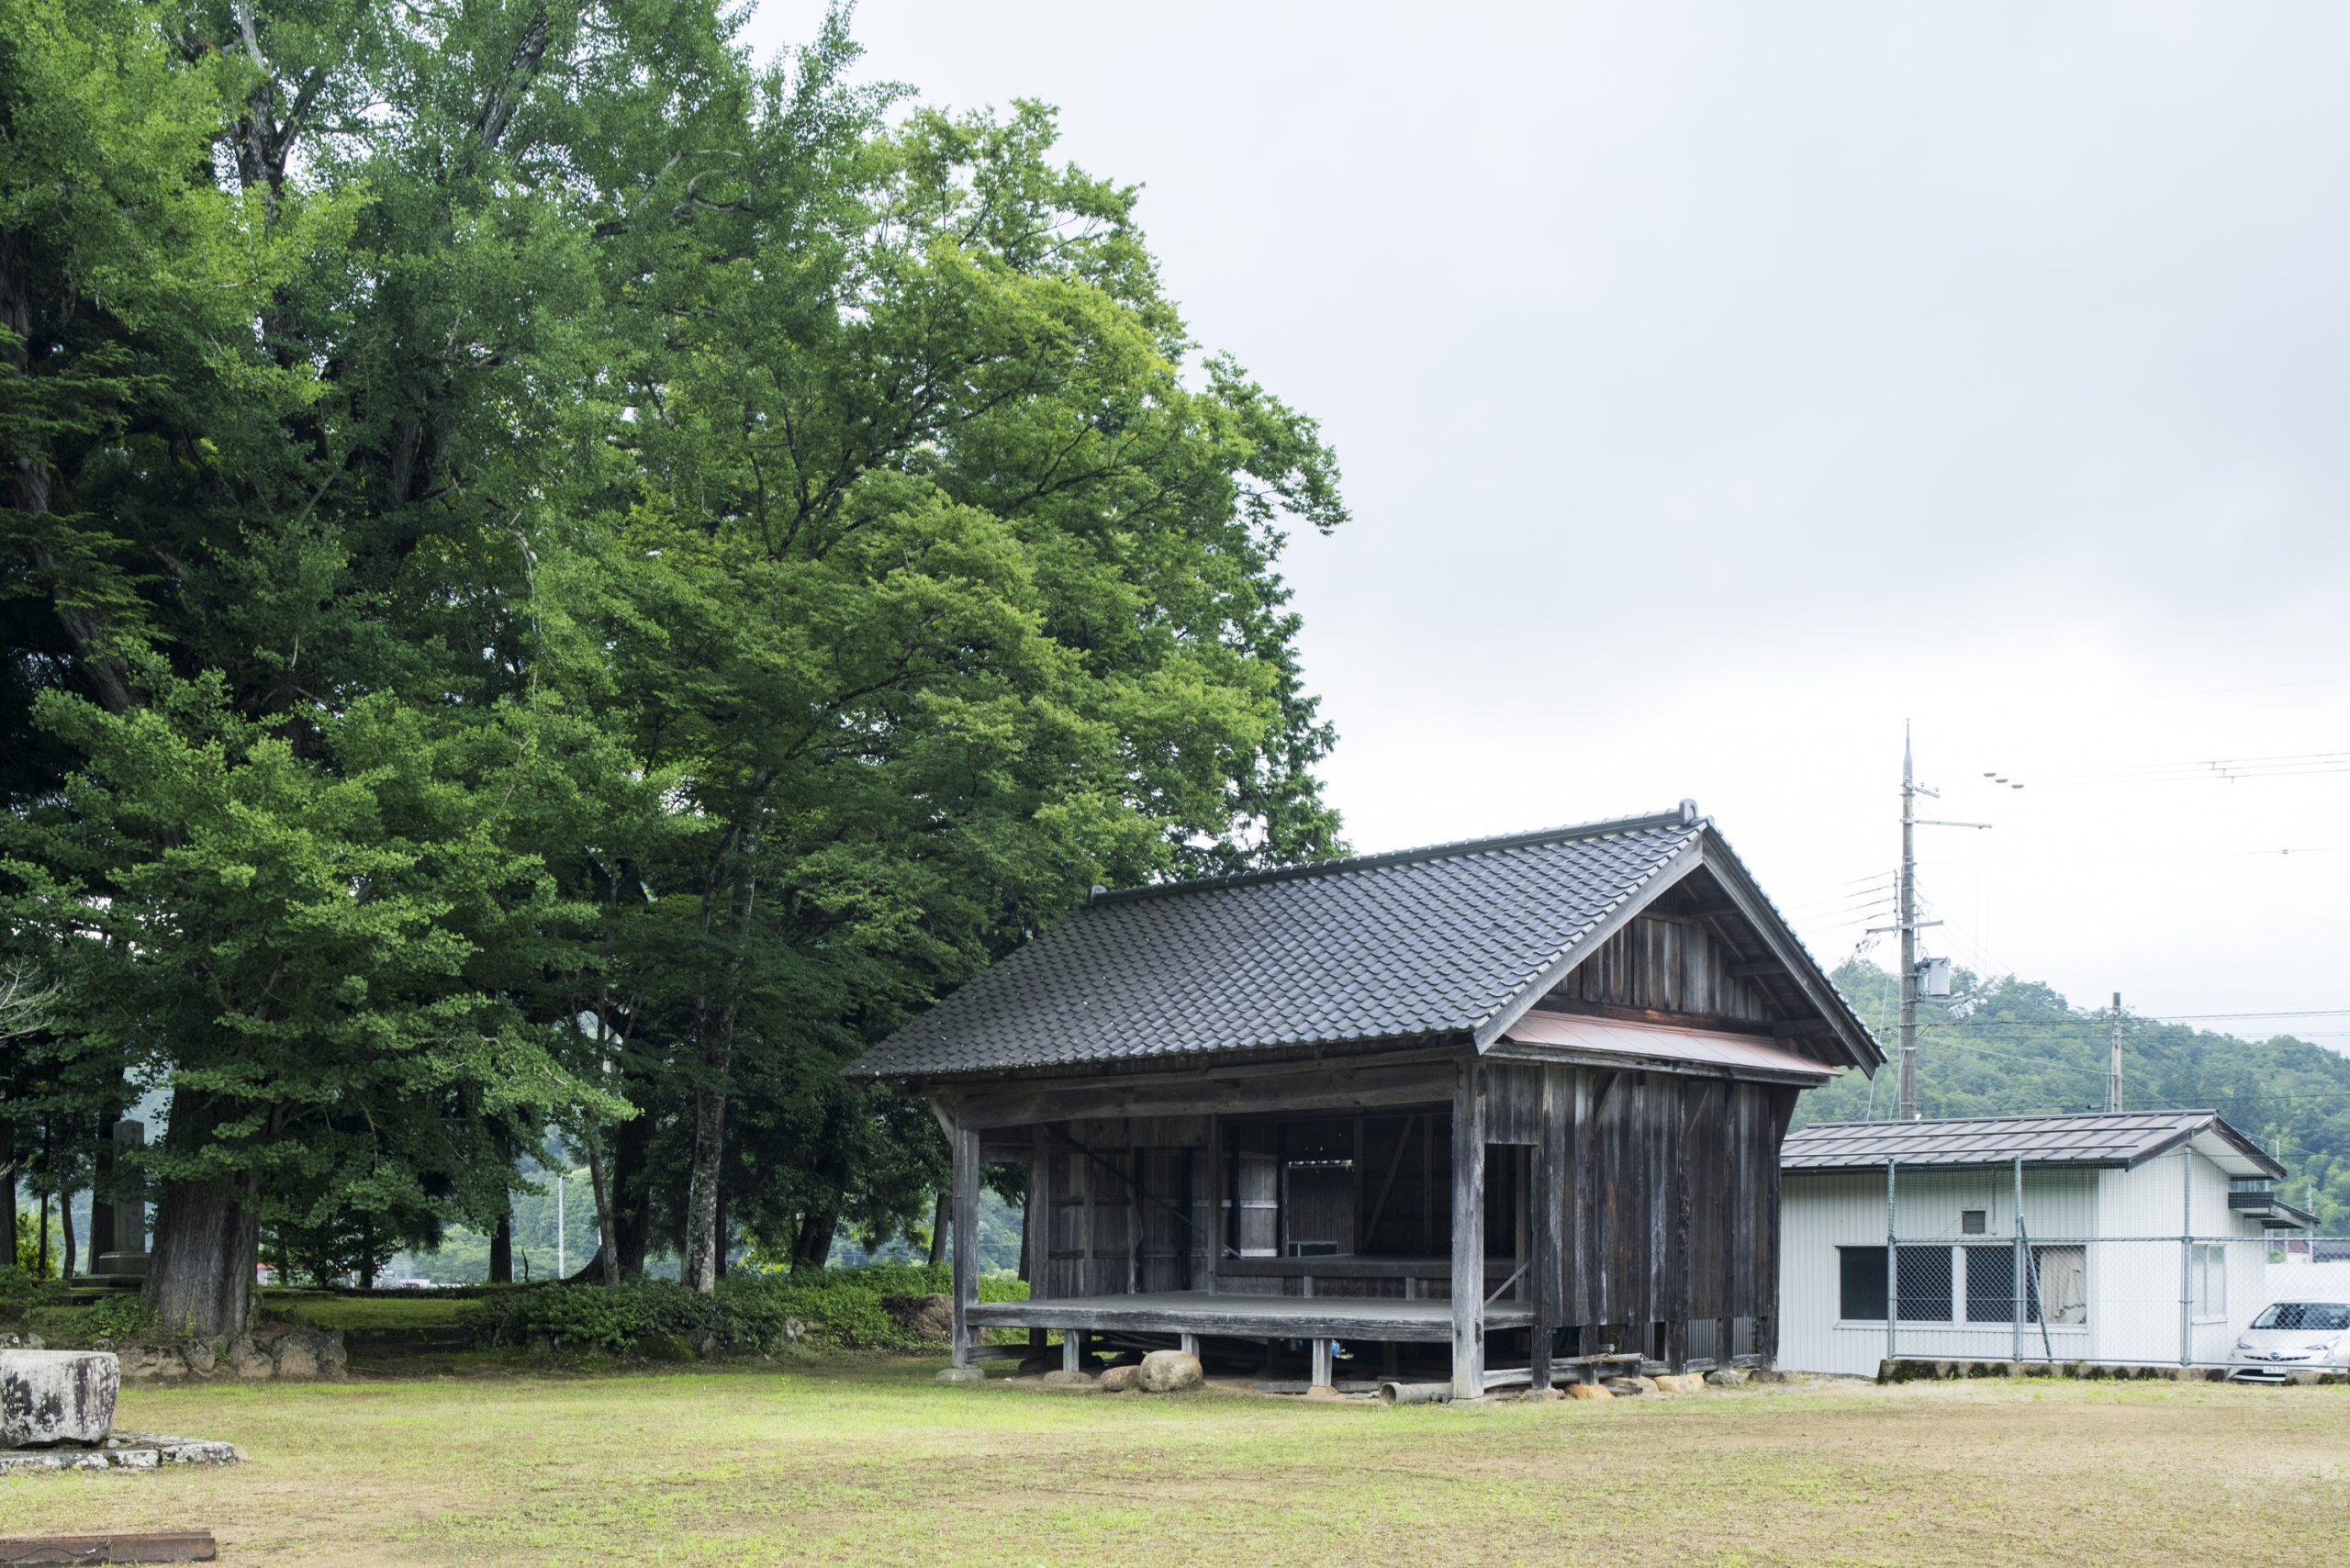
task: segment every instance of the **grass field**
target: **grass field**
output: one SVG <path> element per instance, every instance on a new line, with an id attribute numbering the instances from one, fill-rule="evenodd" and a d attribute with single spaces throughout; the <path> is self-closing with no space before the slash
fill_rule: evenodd
<path id="1" fill-rule="evenodd" d="M 1792 1564 L 2316 1564 L 2350 1556 L 2350 1390 L 2054 1383 L 1796 1386 L 1617 1402 L 1395 1409 L 1221 1394 L 1064 1397 L 1009 1385 L 937 1388 L 929 1363 L 896 1361 L 774 1370 L 354 1381 L 342 1385 L 135 1386 L 122 1396 L 122 1426 L 234 1440 L 248 1462 L 221 1470 L 39 1476 L 0 1482 L 0 1534 L 203 1527 L 215 1530 L 225 1564 L 953 1562 L 1197 1562 Z"/>

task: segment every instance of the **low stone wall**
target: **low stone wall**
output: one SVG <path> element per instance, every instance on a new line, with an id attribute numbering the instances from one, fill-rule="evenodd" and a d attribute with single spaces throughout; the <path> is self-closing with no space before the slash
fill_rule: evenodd
<path id="1" fill-rule="evenodd" d="M 2084 1380 L 2200 1382 L 2225 1382 L 2229 1372 L 2221 1367 L 2075 1361 L 2024 1361 L 1947 1360 L 1900 1358 L 1882 1360 L 1875 1381 L 1882 1383 L 1984 1378 L 2051 1378 Z M 2304 1369 L 2288 1373 L 2288 1382 L 2311 1384 L 2350 1383 L 2350 1374 Z"/>
<path id="2" fill-rule="evenodd" d="M 349 1358 L 341 1332 L 296 1328 L 257 1331 L 232 1337 L 160 1343 L 98 1344 L 119 1356 L 124 1382 L 146 1382 L 182 1379 L 233 1378 L 241 1380 L 334 1381 L 346 1376 Z"/>

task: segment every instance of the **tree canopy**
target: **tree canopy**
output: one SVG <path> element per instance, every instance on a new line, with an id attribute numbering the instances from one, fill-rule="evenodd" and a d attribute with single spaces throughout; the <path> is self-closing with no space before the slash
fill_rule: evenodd
<path id="1" fill-rule="evenodd" d="M 1325 856 L 1338 841 L 1312 771 L 1332 740 L 1304 685 L 1279 558 L 1284 529 L 1343 522 L 1336 461 L 1312 421 L 1190 340 L 1136 223 L 1136 193 L 1056 161 L 1049 109 L 950 117 L 857 80 L 844 15 L 786 60 L 751 60 L 717 4 L 27 1 L 0 20 L 0 433 L 11 480 L 0 519 L 4 955 L 56 980 L 50 1026 L 11 1047 L 21 1113 L 71 1147 L 150 1087 L 171 1089 L 169 1129 L 140 1174 L 160 1203 L 150 1294 L 169 1320 L 217 1331 L 241 1317 L 263 1227 L 317 1234 L 355 1215 L 378 1237 L 498 1223 L 520 1155 L 559 1127 L 596 1170 L 608 1278 L 673 1245 L 706 1285 L 732 1232 L 804 1257 L 847 1217 L 881 1235 L 920 1215 L 941 1155 L 928 1119 L 845 1085 L 840 1062 L 1100 882 Z"/>

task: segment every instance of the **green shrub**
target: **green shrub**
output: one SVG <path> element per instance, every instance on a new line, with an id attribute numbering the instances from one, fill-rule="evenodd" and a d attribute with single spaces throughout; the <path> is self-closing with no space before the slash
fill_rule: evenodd
<path id="1" fill-rule="evenodd" d="M 29 1270 L 0 1264 L 0 1317 L 14 1317 L 50 1302 L 62 1293 L 55 1283 L 42 1280 Z"/>
<path id="2" fill-rule="evenodd" d="M 458 1318 L 484 1346 L 525 1346 L 542 1342 L 567 1350 L 621 1352 L 677 1339 L 718 1355 L 772 1352 L 796 1335 L 818 1343 L 858 1349 L 919 1349 L 925 1343 L 881 1307 L 884 1298 L 946 1294 L 952 1279 L 946 1266 L 886 1264 L 846 1270 L 729 1276 L 708 1296 L 670 1282 L 647 1282 L 613 1287 L 588 1284 L 554 1284 L 506 1290 L 464 1305 Z M 1016 1281 L 981 1280 L 981 1300 L 1024 1300 L 1026 1286 Z"/>
<path id="3" fill-rule="evenodd" d="M 108 1297 L 78 1311 L 75 1330 L 85 1341 L 102 1338 L 118 1340 L 150 1336 L 158 1324 L 154 1311 L 140 1295 L 126 1294 Z"/>

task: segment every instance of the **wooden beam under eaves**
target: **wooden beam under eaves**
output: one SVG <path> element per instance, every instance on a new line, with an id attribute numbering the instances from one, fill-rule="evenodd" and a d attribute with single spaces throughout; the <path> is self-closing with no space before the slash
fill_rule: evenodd
<path id="1" fill-rule="evenodd" d="M 1774 958 L 1750 961 L 1733 962 L 1729 967 L 1729 973 L 1735 978 L 1753 978 L 1776 975 L 1785 975 L 1790 972 L 1786 965 Z"/>
<path id="2" fill-rule="evenodd" d="M 1781 1037 L 1805 1036 L 1833 1032 L 1833 1025 L 1826 1017 L 1810 1017 L 1776 1021 L 1772 1025 L 1773 1035 Z"/>

